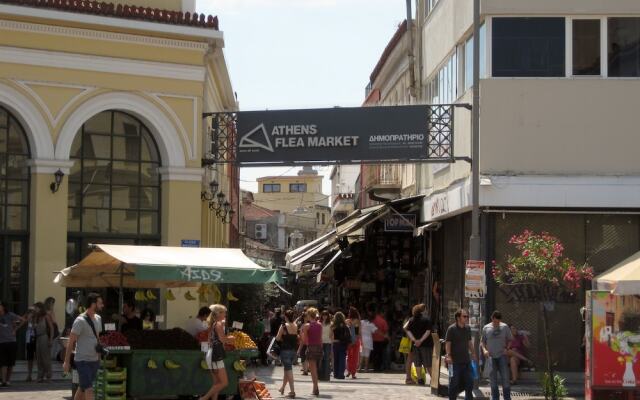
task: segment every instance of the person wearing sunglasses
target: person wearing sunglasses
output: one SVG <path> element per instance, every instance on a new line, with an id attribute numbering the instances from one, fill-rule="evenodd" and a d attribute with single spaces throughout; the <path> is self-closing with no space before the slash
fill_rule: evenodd
<path id="1" fill-rule="evenodd" d="M 509 363 L 507 355 L 507 347 L 509 343 L 513 338 L 510 328 L 506 324 L 502 322 L 502 316 L 500 312 L 496 310 L 491 314 L 491 322 L 483 327 L 480 347 L 486 360 L 490 360 L 491 364 L 490 381 L 492 400 L 499 400 L 500 396 L 499 387 L 498 372 L 502 380 L 503 394 L 505 400 L 511 400 L 510 388 L 509 369 Z"/>
<path id="2" fill-rule="evenodd" d="M 451 366 L 449 376 L 449 400 L 455 400 L 461 391 L 465 390 L 465 400 L 473 400 L 473 377 L 471 359 L 477 361 L 477 356 L 474 352 L 471 331 L 468 325 L 469 315 L 466 310 L 460 309 L 454 313 L 456 322 L 448 327 L 445 338 L 446 360 L 447 364 Z"/>

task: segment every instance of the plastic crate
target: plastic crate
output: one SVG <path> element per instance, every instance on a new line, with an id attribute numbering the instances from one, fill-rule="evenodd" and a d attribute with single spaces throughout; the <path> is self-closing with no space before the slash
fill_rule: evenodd
<path id="1" fill-rule="evenodd" d="M 122 381 L 126 380 L 127 374 L 126 368 L 117 368 L 113 369 L 101 369 L 98 375 L 98 379 L 102 378 L 104 380 L 108 382 L 115 382 Z"/>
<path id="2" fill-rule="evenodd" d="M 110 369 L 111 368 L 115 368 L 117 365 L 117 359 L 115 358 L 107 358 L 102 360 L 101 359 L 101 364 L 100 364 L 102 368 Z"/>

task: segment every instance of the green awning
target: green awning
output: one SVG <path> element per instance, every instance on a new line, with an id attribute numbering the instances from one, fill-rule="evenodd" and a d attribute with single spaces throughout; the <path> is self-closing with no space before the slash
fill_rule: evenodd
<path id="1" fill-rule="evenodd" d="M 262 267 L 251 261 L 240 249 L 220 248 L 198 248 L 154 246 L 104 245 L 95 245 L 94 250 L 77 264 L 64 269 L 57 274 L 54 282 L 67 287 L 107 287 L 152 288 L 195 286 L 200 283 L 252 283 L 257 284 L 273 282 L 279 283 L 283 281 L 278 271 Z"/>

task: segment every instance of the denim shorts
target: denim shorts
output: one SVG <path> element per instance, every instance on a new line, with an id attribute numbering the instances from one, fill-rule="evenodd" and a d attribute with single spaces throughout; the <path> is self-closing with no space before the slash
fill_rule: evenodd
<path id="1" fill-rule="evenodd" d="M 96 380 L 98 371 L 100 366 L 100 361 L 75 361 L 76 370 L 77 370 L 79 378 L 79 388 L 83 391 L 92 388 L 93 384 Z"/>
<path id="2" fill-rule="evenodd" d="M 284 367 L 285 372 L 286 371 L 291 371 L 293 367 L 292 366 L 297 356 L 297 354 L 295 350 L 282 350 L 280 354 L 280 358 Z"/>

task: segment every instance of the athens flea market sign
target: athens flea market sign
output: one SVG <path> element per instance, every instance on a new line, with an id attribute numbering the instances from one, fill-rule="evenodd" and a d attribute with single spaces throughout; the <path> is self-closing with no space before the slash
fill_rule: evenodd
<path id="1" fill-rule="evenodd" d="M 260 111 L 238 112 L 237 118 L 236 161 L 245 165 L 271 163 L 312 162 L 327 163 L 382 161 L 403 161 L 433 159 L 452 161 L 452 140 L 447 123 L 452 124 L 452 112 L 444 116 L 446 122 L 442 122 L 443 115 L 435 115 L 431 107 L 421 106 L 379 107 Z M 438 126 L 447 126 L 445 132 Z"/>

